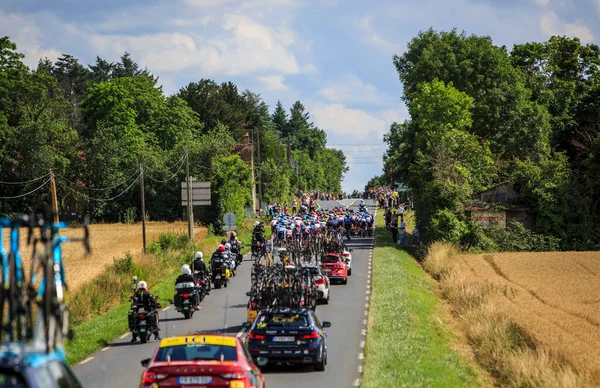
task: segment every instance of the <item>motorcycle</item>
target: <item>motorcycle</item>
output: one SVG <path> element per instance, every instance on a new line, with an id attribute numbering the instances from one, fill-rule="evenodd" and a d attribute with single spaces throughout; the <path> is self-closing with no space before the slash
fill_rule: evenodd
<path id="1" fill-rule="evenodd" d="M 176 284 L 176 293 L 174 296 L 174 303 L 176 311 L 182 313 L 185 319 L 190 319 L 195 311 L 199 310 L 199 293 L 194 282 L 188 282 L 184 283 L 180 283 Z"/>
<path id="2" fill-rule="evenodd" d="M 199 271 L 194 271 L 194 277 L 196 280 L 196 286 L 199 291 L 199 302 L 202 302 L 206 296 L 210 293 L 211 287 L 211 282 L 210 277 L 206 275 L 202 276 L 201 276 Z"/>
<path id="3" fill-rule="evenodd" d="M 153 308 L 149 311 L 146 310 L 142 301 L 138 300 L 135 295 L 129 298 L 132 303 L 128 315 L 128 325 L 133 337 L 139 337 L 142 344 L 147 342 L 149 338 L 153 333 L 156 336 L 158 332 L 157 319 L 158 310 L 162 307 L 158 302 L 159 296 L 154 297 L 155 302 Z M 137 282 L 137 277 L 133 276 L 134 284 Z"/>
<path id="4" fill-rule="evenodd" d="M 234 256 L 231 252 L 227 253 L 227 254 L 225 259 L 228 267 L 231 273 L 231 275 L 235 277 L 236 275 L 236 269 L 237 263 Z"/>
<path id="5" fill-rule="evenodd" d="M 243 247 L 236 243 L 231 245 L 231 252 L 234 257 L 236 262 L 236 266 L 240 266 L 242 264 L 243 260 L 243 256 L 241 252 L 241 250 Z"/>
<path id="6" fill-rule="evenodd" d="M 229 280 L 230 272 L 227 264 L 224 259 L 220 258 L 218 259 L 213 259 L 210 270 L 211 276 L 211 281 L 214 285 L 214 288 L 219 289 L 222 287 L 220 286 L 227 287 Z"/>

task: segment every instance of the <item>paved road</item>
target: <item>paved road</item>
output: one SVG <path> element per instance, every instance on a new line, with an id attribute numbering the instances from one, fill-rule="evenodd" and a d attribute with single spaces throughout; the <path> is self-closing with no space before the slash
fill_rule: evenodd
<path id="1" fill-rule="evenodd" d="M 316 312 L 321 321 L 331 321 L 332 327 L 328 329 L 329 347 L 328 365 L 325 372 L 314 372 L 306 367 L 278 367 L 270 368 L 265 371 L 266 385 L 272 387 L 310 387 L 314 386 L 349 387 L 357 383 L 359 365 L 362 364 L 362 350 L 366 325 L 366 303 L 368 303 L 367 284 L 372 239 L 355 239 L 348 244 L 353 250 L 353 273 L 346 285 L 332 285 L 330 305 L 318 305 Z M 250 289 L 250 262 L 246 261 L 239 269 L 236 277 L 232 279 L 228 287 L 212 291 L 202 304 L 202 308 L 190 320 L 186 320 L 170 306 L 160 314 L 162 337 L 187 334 L 202 330 L 219 330 L 234 335 L 243 336 L 245 330 L 241 327 L 246 318 L 247 297 L 244 293 Z M 158 341 L 151 341 L 146 344 L 130 344 L 131 336 L 127 334 L 74 367 L 75 371 L 85 387 L 94 388 L 99 387 L 137 387 L 143 369 L 140 364 L 140 360 L 150 357 L 156 348 Z M 339 201 L 323 201 L 319 203 L 322 208 L 332 208 L 339 205 Z M 345 207 L 355 200 L 345 200 Z M 370 209 L 374 209 L 374 204 L 369 203 Z"/>

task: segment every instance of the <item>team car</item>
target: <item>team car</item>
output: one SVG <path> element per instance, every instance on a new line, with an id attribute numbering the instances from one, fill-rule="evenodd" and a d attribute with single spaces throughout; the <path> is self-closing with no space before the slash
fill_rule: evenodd
<path id="1" fill-rule="evenodd" d="M 346 264 L 347 268 L 347 276 L 351 276 L 352 272 L 352 256 L 351 251 L 352 253 L 353 249 L 348 249 L 350 250 L 344 250 L 342 254 L 343 260 Z"/>
<path id="2" fill-rule="evenodd" d="M 336 253 L 327 253 L 321 257 L 321 267 L 330 280 L 331 281 L 339 281 L 343 284 L 347 283 L 348 268 L 346 263 L 343 259 L 340 254 Z"/>
<path id="3" fill-rule="evenodd" d="M 309 272 L 313 279 L 315 284 L 317 288 L 318 299 L 319 303 L 328 304 L 330 299 L 330 281 L 328 277 L 322 272 L 320 267 L 315 265 L 308 266 L 303 266 L 303 271 Z"/>
<path id="4" fill-rule="evenodd" d="M 327 335 L 323 329 L 331 326 L 330 322 L 325 321 L 321 323 L 314 312 L 308 309 L 267 309 L 261 310 L 249 331 L 246 339 L 249 351 L 258 366 L 262 368 L 270 364 L 284 363 L 289 364 L 313 364 L 316 371 L 324 371 L 327 363 Z"/>
<path id="5" fill-rule="evenodd" d="M 146 368 L 141 377 L 140 388 L 150 388 L 191 386 L 214 387 L 247 388 L 264 388 L 264 378 L 258 367 L 253 363 L 252 358 L 244 344 L 237 338 L 228 336 L 211 334 L 198 334 L 196 335 L 180 336 L 163 339 L 152 357 L 141 361 L 142 366 Z"/>
<path id="6" fill-rule="evenodd" d="M 56 388 L 63 387 L 78 388 L 83 386 L 67 363 L 64 352 L 61 348 L 49 353 L 44 352 L 47 349 L 40 349 L 31 344 L 15 343 L 5 343 L 0 346 L 0 387 Z"/>

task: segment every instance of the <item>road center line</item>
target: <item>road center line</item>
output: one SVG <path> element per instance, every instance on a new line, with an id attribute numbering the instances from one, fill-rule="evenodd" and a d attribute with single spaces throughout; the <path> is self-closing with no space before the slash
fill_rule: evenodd
<path id="1" fill-rule="evenodd" d="M 83 361 L 80 362 L 80 364 L 84 364 L 94 359 L 94 357 L 88 357 L 88 358 L 83 360 Z"/>

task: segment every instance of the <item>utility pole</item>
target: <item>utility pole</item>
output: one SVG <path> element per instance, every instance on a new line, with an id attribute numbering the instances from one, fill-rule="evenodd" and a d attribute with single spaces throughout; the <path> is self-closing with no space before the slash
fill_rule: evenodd
<path id="1" fill-rule="evenodd" d="M 186 147 L 186 172 L 187 192 L 187 196 L 188 200 L 187 202 L 188 224 L 188 237 L 190 241 L 194 242 L 194 224 L 193 209 L 192 188 L 192 184 L 190 175 L 189 170 L 189 153 Z"/>
<path id="2" fill-rule="evenodd" d="M 57 194 L 56 188 L 55 177 L 54 173 L 52 169 L 50 169 L 50 173 L 51 181 L 50 180 L 51 196 L 52 205 L 54 216 L 54 222 L 56 225 L 59 221 L 58 207 Z"/>
<path id="3" fill-rule="evenodd" d="M 291 155 L 290 157 L 291 152 L 290 135 L 288 132 L 287 139 L 287 164 L 290 165 L 291 161 Z"/>
<path id="4" fill-rule="evenodd" d="M 258 130 L 257 132 L 257 136 L 258 158 L 258 193 L 259 191 L 258 205 L 259 211 L 262 207 L 262 171 L 261 159 L 260 150 L 260 130 Z"/>
<path id="5" fill-rule="evenodd" d="M 256 193 L 255 175 L 254 166 L 254 128 L 251 128 L 251 141 L 250 143 L 252 152 L 251 153 L 251 170 L 252 192 L 252 203 L 253 211 L 255 214 L 256 210 L 256 206 L 257 204 Z"/>
<path id="6" fill-rule="evenodd" d="M 140 179 L 141 201 L 142 224 L 143 253 L 145 254 L 146 252 L 146 233 L 145 212 L 145 201 L 144 178 L 144 173 L 143 166 L 144 165 L 140 164 Z"/>

